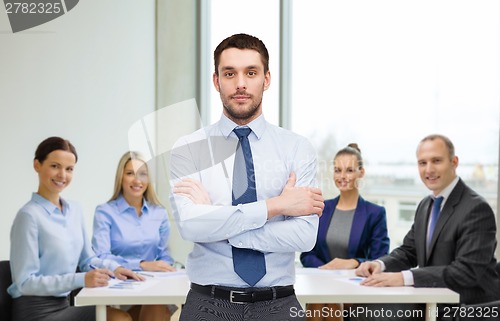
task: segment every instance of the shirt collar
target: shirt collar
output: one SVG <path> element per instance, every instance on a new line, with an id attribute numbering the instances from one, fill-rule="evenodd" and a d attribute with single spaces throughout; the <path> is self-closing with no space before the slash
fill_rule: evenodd
<path id="1" fill-rule="evenodd" d="M 120 194 L 116 200 L 117 207 L 120 213 L 122 213 L 126 211 L 130 208 L 132 208 L 135 212 L 135 208 L 134 208 L 128 204 L 128 203 L 123 196 L 123 194 Z M 142 209 L 141 209 L 143 213 L 147 213 L 149 209 L 149 205 L 145 198 L 143 198 L 143 204 Z"/>
<path id="2" fill-rule="evenodd" d="M 60 197 L 60 201 L 62 205 L 62 213 L 61 210 L 57 206 L 42 196 L 37 193 L 33 192 L 32 195 L 32 201 L 33 201 L 43 207 L 49 215 L 54 214 L 61 214 L 66 215 L 66 214 L 70 209 L 70 204 Z"/>
<path id="3" fill-rule="evenodd" d="M 459 178 L 457 175 L 454 180 L 445 188 L 437 195 L 432 195 L 430 196 L 434 199 L 437 197 L 442 196 L 443 198 L 443 206 L 447 199 L 448 198 L 455 187 L 459 180 Z"/>
<path id="4" fill-rule="evenodd" d="M 219 126 L 222 133 L 224 137 L 228 138 L 231 134 L 235 135 L 232 130 L 237 127 L 249 127 L 256 136 L 258 140 L 261 138 L 265 130 L 266 126 L 266 121 L 263 114 L 262 114 L 252 121 L 244 126 L 240 126 L 235 123 L 226 116 L 227 115 L 222 114 L 219 122 Z"/>

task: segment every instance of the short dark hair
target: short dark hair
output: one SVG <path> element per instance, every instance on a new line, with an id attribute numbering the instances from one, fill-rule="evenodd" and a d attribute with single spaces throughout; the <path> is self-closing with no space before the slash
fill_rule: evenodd
<path id="1" fill-rule="evenodd" d="M 35 154 L 34 160 L 38 160 L 41 164 L 52 151 L 59 150 L 67 151 L 72 153 L 75 157 L 75 163 L 78 159 L 75 147 L 71 143 L 70 141 L 57 136 L 53 136 L 46 139 L 41 142 L 36 149 Z"/>
<path id="2" fill-rule="evenodd" d="M 235 34 L 223 40 L 216 48 L 214 52 L 214 62 L 215 72 L 218 77 L 218 68 L 220 60 L 220 57 L 223 51 L 230 48 L 245 49 L 249 49 L 257 51 L 260 54 L 262 62 L 264 66 L 264 72 L 266 73 L 269 69 L 269 54 L 267 49 L 263 42 L 259 39 L 253 36 L 246 34 L 241 33 L 239 34 Z"/>

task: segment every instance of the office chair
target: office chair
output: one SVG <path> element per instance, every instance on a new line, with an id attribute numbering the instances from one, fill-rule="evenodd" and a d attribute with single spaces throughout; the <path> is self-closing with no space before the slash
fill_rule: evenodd
<path id="1" fill-rule="evenodd" d="M 9 260 L 0 261 L 0 320 L 11 321 L 11 312 L 12 300 L 11 296 L 7 293 L 7 289 L 12 283 L 10 264 Z"/>
<path id="2" fill-rule="evenodd" d="M 457 315 L 454 321 L 477 321 L 481 320 L 496 321 L 500 321 L 500 299 L 495 301 L 478 304 L 462 305 L 461 308 L 463 308 L 462 315 L 463 316 Z M 474 311 L 481 314 L 488 313 L 488 317 L 480 318 L 474 315 Z M 495 269 L 500 278 L 500 262 L 497 262 Z"/>

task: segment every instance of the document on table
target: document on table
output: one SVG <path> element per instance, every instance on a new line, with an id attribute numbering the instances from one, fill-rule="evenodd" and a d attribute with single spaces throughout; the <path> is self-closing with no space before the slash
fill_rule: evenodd
<path id="1" fill-rule="evenodd" d="M 346 277 L 352 274 L 352 270 L 336 270 L 328 269 L 308 268 L 297 268 L 296 270 L 296 274 L 299 275 L 299 274 L 306 275 L 334 275 L 340 277 Z"/>
<path id="2" fill-rule="evenodd" d="M 343 281 L 356 284 L 359 284 L 365 279 L 367 278 L 363 277 L 350 277 L 348 278 L 339 278 L 340 281 Z"/>
<path id="3" fill-rule="evenodd" d="M 160 272 L 144 271 L 140 271 L 136 272 L 136 273 L 146 277 L 147 278 L 158 278 L 173 277 L 177 276 L 186 275 L 186 271 L 185 269 L 181 269 L 176 271 L 170 272 Z"/>
<path id="4" fill-rule="evenodd" d="M 129 291 L 140 292 L 156 284 L 160 280 L 148 279 L 144 281 L 126 280 L 112 279 L 108 281 L 108 286 L 92 288 L 88 288 L 88 290 L 93 291 L 103 291 L 101 290 L 108 291 Z"/>

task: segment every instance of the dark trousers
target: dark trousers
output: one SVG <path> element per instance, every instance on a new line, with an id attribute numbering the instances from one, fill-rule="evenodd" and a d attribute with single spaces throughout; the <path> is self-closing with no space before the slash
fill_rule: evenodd
<path id="1" fill-rule="evenodd" d="M 96 317 L 95 306 L 75 307 L 70 305 L 68 297 L 27 296 L 23 296 L 12 300 L 12 321 L 95 321 Z"/>
<path id="2" fill-rule="evenodd" d="M 295 295 L 273 300 L 242 304 L 232 303 L 227 300 L 212 298 L 207 295 L 189 291 L 184 305 L 181 312 L 180 321 L 192 321 L 196 320 L 211 321 L 241 321 L 254 320 L 277 321 L 305 321 L 304 312 Z"/>

